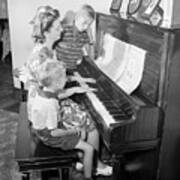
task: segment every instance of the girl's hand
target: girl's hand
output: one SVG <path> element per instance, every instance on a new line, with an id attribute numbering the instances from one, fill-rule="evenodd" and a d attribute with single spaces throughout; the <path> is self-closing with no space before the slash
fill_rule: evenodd
<path id="1" fill-rule="evenodd" d="M 85 78 L 80 76 L 76 76 L 76 75 L 72 77 L 72 80 L 76 81 L 80 83 L 86 83 L 84 82 L 91 83 L 96 83 L 96 80 L 92 78 Z"/>
<path id="2" fill-rule="evenodd" d="M 68 123 L 64 122 L 63 121 L 63 125 L 68 129 L 74 129 L 74 126 Z"/>
<path id="3" fill-rule="evenodd" d="M 77 65 L 81 64 L 82 60 L 82 58 L 80 59 L 78 59 L 76 63 Z"/>
<path id="4" fill-rule="evenodd" d="M 92 78 L 82 78 L 83 81 L 89 83 L 96 83 L 96 80 Z"/>
<path id="5" fill-rule="evenodd" d="M 85 93 L 97 91 L 96 89 L 87 87 L 75 87 L 73 89 L 75 94 L 76 93 Z"/>

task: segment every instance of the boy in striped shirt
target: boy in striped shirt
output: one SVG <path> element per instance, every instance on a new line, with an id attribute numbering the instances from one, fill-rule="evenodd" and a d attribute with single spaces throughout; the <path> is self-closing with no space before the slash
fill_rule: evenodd
<path id="1" fill-rule="evenodd" d="M 78 64 L 80 64 L 82 60 L 82 58 L 85 53 L 85 45 L 90 44 L 91 44 L 90 36 L 88 34 L 88 30 L 95 18 L 95 12 L 93 8 L 91 6 L 87 5 L 83 5 L 79 11 L 75 14 L 71 11 L 66 17 L 62 23 L 63 25 L 64 23 L 63 32 L 60 39 L 56 42 L 55 47 L 57 59 L 64 62 L 66 66 L 67 70 L 71 75 L 76 69 Z"/>

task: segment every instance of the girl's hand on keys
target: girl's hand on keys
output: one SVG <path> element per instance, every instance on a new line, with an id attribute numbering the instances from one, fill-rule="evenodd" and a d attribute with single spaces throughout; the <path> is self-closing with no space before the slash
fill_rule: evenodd
<path id="1" fill-rule="evenodd" d="M 78 93 L 85 93 L 97 91 L 96 89 L 87 87 L 76 87 L 75 92 Z"/>
<path id="2" fill-rule="evenodd" d="M 92 78 L 83 78 L 83 81 L 89 83 L 96 83 L 96 80 Z"/>

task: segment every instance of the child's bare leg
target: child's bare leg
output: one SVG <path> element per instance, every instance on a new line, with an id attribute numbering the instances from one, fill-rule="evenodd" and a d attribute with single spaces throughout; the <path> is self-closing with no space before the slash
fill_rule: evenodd
<path id="1" fill-rule="evenodd" d="M 92 145 L 97 152 L 99 152 L 99 131 L 98 133 L 97 129 L 93 129 L 95 130 L 89 132 L 88 135 L 87 142 Z M 104 168 L 106 166 L 98 157 L 97 164 L 98 168 Z"/>
<path id="2" fill-rule="evenodd" d="M 89 144 L 81 140 L 80 140 L 76 146 L 75 148 L 78 149 L 82 150 L 84 153 L 83 163 L 84 165 L 84 176 L 87 178 L 91 178 L 92 176 L 92 170 L 93 160 L 93 156 L 94 148 Z"/>
<path id="3" fill-rule="evenodd" d="M 95 130 L 88 132 L 87 142 L 92 145 L 97 152 L 99 151 L 99 131 L 98 133 L 97 129 L 93 129 Z"/>

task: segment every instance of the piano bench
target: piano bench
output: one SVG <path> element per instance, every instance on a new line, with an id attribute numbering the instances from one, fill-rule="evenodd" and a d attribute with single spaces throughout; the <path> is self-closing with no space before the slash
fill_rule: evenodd
<path id="1" fill-rule="evenodd" d="M 58 170 L 59 172 L 60 179 L 67 180 L 70 178 L 70 173 L 72 169 L 73 166 L 78 159 L 78 154 L 76 150 L 72 150 L 64 151 L 58 148 L 54 148 L 44 145 L 42 142 L 38 141 L 34 141 L 34 139 L 30 132 L 29 123 L 27 117 L 26 104 L 27 103 L 23 102 L 20 105 L 20 113 L 19 111 L 20 116 L 18 124 L 15 153 L 15 159 L 17 162 L 19 167 L 19 171 L 26 175 L 24 178 L 29 179 L 33 174 L 40 173 L 44 171 L 54 170 Z"/>

